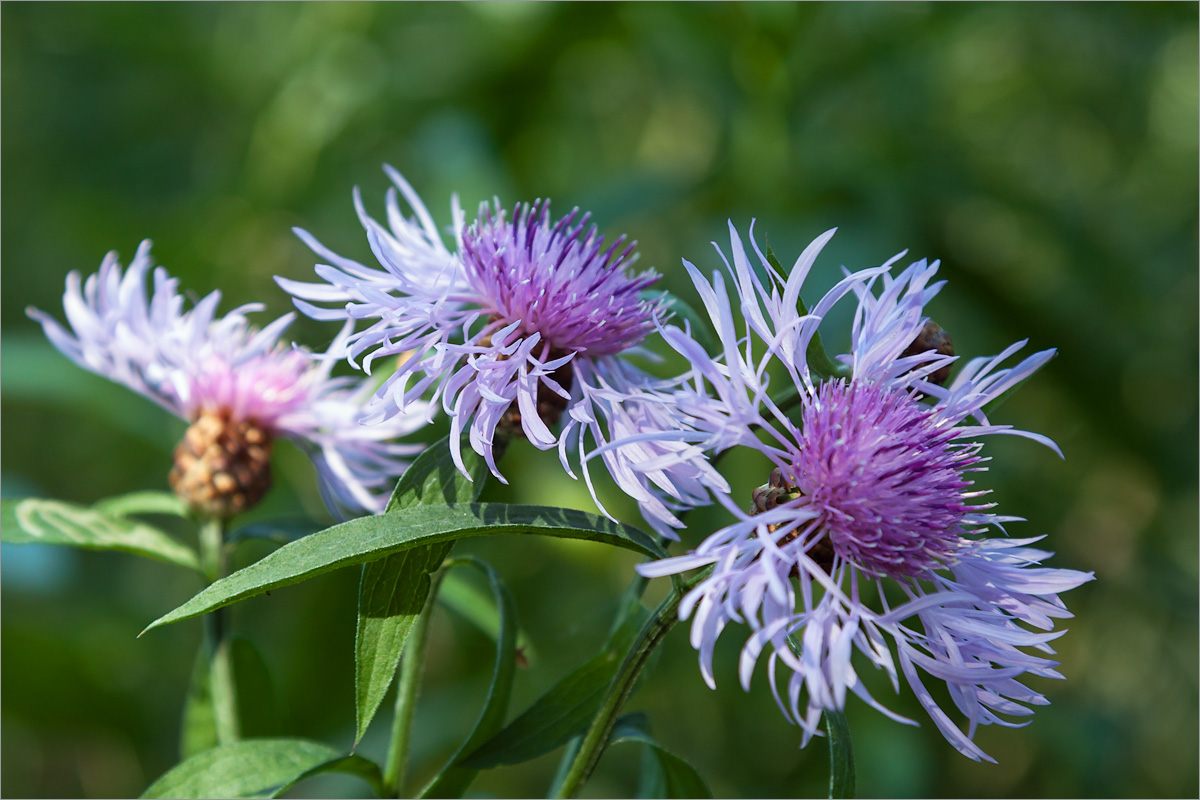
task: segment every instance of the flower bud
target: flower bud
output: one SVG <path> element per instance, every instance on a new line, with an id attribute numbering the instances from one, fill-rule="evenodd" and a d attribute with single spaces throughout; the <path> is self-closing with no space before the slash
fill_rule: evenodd
<path id="1" fill-rule="evenodd" d="M 942 355 L 955 355 L 951 338 L 948 333 L 936 323 L 930 320 L 925 325 L 920 333 L 916 338 L 901 354 L 901 358 L 917 355 L 933 350 Z M 948 379 L 951 369 L 951 365 L 946 365 L 932 373 L 926 378 L 930 383 L 941 385 Z"/>
<path id="2" fill-rule="evenodd" d="M 174 453 L 174 464 L 168 480 L 176 493 L 195 510 L 213 517 L 226 519 L 257 505 L 271 485 L 270 461 L 271 439 L 269 432 L 251 422 L 232 420 L 227 413 L 203 412 L 188 429 Z"/>

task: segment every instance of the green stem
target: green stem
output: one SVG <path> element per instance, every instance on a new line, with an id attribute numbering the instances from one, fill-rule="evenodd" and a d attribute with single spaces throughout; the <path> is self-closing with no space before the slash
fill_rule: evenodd
<path id="1" fill-rule="evenodd" d="M 228 609 L 222 607 L 204 617 L 204 633 L 205 649 L 208 661 L 208 674 L 218 745 L 231 744 L 240 738 L 236 691 L 232 666 L 231 639 L 229 635 Z M 200 530 L 200 547 L 201 563 L 210 584 L 228 573 L 228 558 L 225 546 L 225 521 L 216 518 L 203 521 Z"/>
<path id="2" fill-rule="evenodd" d="M 220 519 L 210 518 L 204 520 L 200 523 L 199 538 L 201 568 L 207 581 L 211 583 L 221 577 L 224 545 L 224 524 Z"/>
<path id="3" fill-rule="evenodd" d="M 444 571 L 440 570 L 431 577 L 430 589 L 425 606 L 414 623 L 402 655 L 390 741 L 384 775 L 384 797 L 398 798 L 403 783 L 417 699 L 429 629 L 429 621 L 435 605 L 435 599 Z"/>
<path id="4" fill-rule="evenodd" d="M 665 637 L 678 621 L 678 609 L 684 595 L 711 572 L 710 568 L 674 588 L 646 623 L 625 657 L 608 689 L 604 702 L 591 723 L 555 796 L 559 798 L 575 798 L 594 770 L 606 746 L 618 713 L 631 693 L 637 679 L 654 649 Z"/>

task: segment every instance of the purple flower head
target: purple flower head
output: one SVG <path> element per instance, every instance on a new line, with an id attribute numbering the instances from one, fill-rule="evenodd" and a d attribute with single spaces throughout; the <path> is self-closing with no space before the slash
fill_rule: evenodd
<path id="1" fill-rule="evenodd" d="M 319 361 L 279 340 L 294 316 L 287 314 L 258 331 L 244 315 L 263 308 L 258 303 L 241 306 L 222 317 L 215 316 L 221 293 L 214 291 L 186 311 L 175 280 L 162 267 L 154 268 L 152 293 L 147 298 L 146 279 L 152 268 L 149 241 L 144 241 L 124 274 L 114 252 L 107 255 L 98 272 L 83 281 L 77 271 L 68 275 L 63 303 L 70 331 L 41 310 L 28 309 L 57 349 L 80 366 L 129 387 L 193 425 L 178 452 L 171 483 L 196 506 L 223 517 L 254 504 L 269 485 L 270 440 L 279 435 L 293 440 L 314 459 L 326 503 L 336 515 L 381 511 L 395 479 L 407 466 L 403 458 L 420 450 L 420 446 L 389 441 L 418 429 L 425 422 L 419 415 L 399 416 L 383 427 L 365 428 L 356 421 L 371 388 L 363 381 L 330 377 L 332 360 Z M 220 465 L 205 459 L 204 452 L 213 443 L 223 450 Z M 339 349 L 349 331 L 343 330 L 333 345 Z M 219 495 L 198 500 L 205 491 Z"/>
<path id="2" fill-rule="evenodd" d="M 820 383 L 815 399 L 803 407 L 802 438 L 788 477 L 800 494 L 799 505 L 817 515 L 804 526 L 822 530 L 836 554 L 870 576 L 917 576 L 952 560 L 962 544 L 962 523 L 967 514 L 985 507 L 968 505 L 964 472 L 979 461 L 979 445 L 955 442 L 957 431 L 937 425 L 936 412 L 915 402 L 907 393 L 889 391 L 874 384 L 839 380 Z"/>
<path id="3" fill-rule="evenodd" d="M 356 192 L 356 207 L 381 270 L 333 254 L 303 230 L 296 233 L 327 262 L 315 270 L 327 283 L 311 284 L 278 278 L 280 285 L 295 297 L 298 309 L 315 318 L 371 322 L 347 337 L 342 354 L 369 371 L 373 358 L 406 353 L 404 364 L 378 389 L 365 418 L 371 424 L 404 412 L 427 395 L 451 417 L 451 441 L 456 464 L 466 474 L 459 447 L 463 431 L 496 476 L 504 481 L 495 461 L 496 440 L 517 431 L 540 449 L 558 448 L 563 466 L 571 476 L 570 449 L 577 449 L 589 489 L 593 487 L 583 451 L 588 437 L 600 446 L 618 436 L 677 428 L 675 410 L 652 393 L 663 385 L 625 360 L 661 320 L 661 303 L 640 294 L 659 277 L 654 273 L 629 274 L 636 256 L 623 237 L 609 244 L 577 209 L 555 222 L 546 201 L 516 206 L 510 219 L 498 204 L 482 204 L 477 219 L 468 227 L 456 198 L 451 203 L 456 252 L 447 249 L 424 204 L 400 174 L 387 167 L 395 187 L 387 195 L 387 227 L 367 215 Z M 706 482 L 722 482 L 696 448 L 673 442 L 647 442 L 604 454 L 604 462 L 619 485 L 638 501 L 646 518 L 663 533 L 681 525 L 672 511 L 707 499 Z M 416 216 L 407 219 L 399 206 L 397 188 Z M 658 464 L 665 455 L 672 461 L 669 469 Z"/>
<path id="4" fill-rule="evenodd" d="M 878 704 L 858 678 L 856 663 L 863 660 L 888 674 L 895 689 L 902 673 L 935 724 L 959 751 L 975 760 L 990 758 L 973 742 L 977 725 L 1011 725 L 1048 700 L 1017 680 L 1026 676 L 1061 678 L 1050 658 L 1055 619 L 1071 616 L 1057 595 L 1091 579 L 1091 574 L 1036 566 L 1052 554 L 1026 546 L 1036 540 L 989 539 L 986 533 L 1018 518 L 997 515 L 970 478 L 984 470 L 979 437 L 997 433 L 1019 434 L 1059 450 L 1044 436 L 989 422 L 983 407 L 1051 359 L 1053 351 L 1037 353 L 1009 368 L 999 366 L 1024 344 L 1018 342 L 995 358 L 967 361 L 949 387 L 939 384 L 955 359 L 943 334 L 931 337 L 924 309 L 943 284 L 931 282 L 939 264 L 918 261 L 893 277 L 892 266 L 900 258 L 847 276 L 806 312 L 799 305 L 801 285 L 832 230 L 810 244 L 786 277 L 777 273 L 754 244 L 766 280 L 759 278 L 731 224 L 732 265 L 725 261 L 737 292 L 731 300 L 720 272 L 709 282 L 685 260 L 723 346 L 716 357 L 709 356 L 682 330 L 670 326 L 663 335 L 693 366 L 672 399 L 686 419 L 687 441 L 712 452 L 739 446 L 754 448 L 769 462 L 770 480 L 755 491 L 750 513 L 725 493 L 715 492 L 737 521 L 711 535 L 691 553 L 638 567 L 644 576 L 664 576 L 711 564 L 713 572 L 684 599 L 679 613 L 692 619 L 692 644 L 699 652 L 703 678 L 714 687 L 711 661 L 716 640 L 729 622 L 744 622 L 750 629 L 738 672 L 746 688 L 761 654 L 767 651 L 770 685 L 785 716 L 804 729 L 804 744 L 816 733 L 823 709 L 842 709 L 850 692 L 894 719 L 915 725 Z M 840 367 L 817 372 L 808 362 L 809 347 L 830 307 L 851 294 L 857 298 L 850 353 L 839 357 Z M 967 730 L 960 729 L 922 684 L 922 674 L 945 683 L 956 708 L 967 718 Z M 769 367 L 782 364 L 793 400 L 771 389 Z M 783 695 L 776 679 L 780 662 L 790 671 Z M 739 334 L 734 305 L 745 321 Z"/>
<path id="5" fill-rule="evenodd" d="M 658 307 L 638 294 L 659 279 L 653 270 L 631 278 L 625 270 L 634 260 L 634 243 L 625 244 L 624 236 L 604 248 L 604 237 L 597 234 L 595 226 L 587 227 L 591 215 L 585 214 L 576 223 L 578 208 L 552 225 L 548 200 L 515 207 L 511 224 L 497 204 L 494 210 L 483 204 L 478 219 L 463 236 L 462 257 L 470 283 L 478 292 L 497 329 L 516 322 L 522 336 L 541 336 L 549 350 L 598 356 L 615 355 L 637 345 L 653 329 Z"/>

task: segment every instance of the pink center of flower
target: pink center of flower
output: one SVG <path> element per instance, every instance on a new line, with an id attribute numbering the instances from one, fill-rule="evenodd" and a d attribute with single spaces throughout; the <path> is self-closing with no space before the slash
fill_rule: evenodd
<path id="1" fill-rule="evenodd" d="M 622 249 L 626 238 L 621 237 L 602 250 L 604 240 L 593 227 L 587 228 L 589 214 L 576 221 L 577 209 L 552 226 L 548 201 L 516 207 L 511 224 L 501 210 L 482 205 L 479 218 L 463 236 L 462 254 L 472 286 L 479 292 L 484 310 L 496 320 L 497 328 L 517 322 L 523 335 L 538 334 L 556 350 L 599 356 L 616 354 L 638 343 L 653 329 L 656 306 L 638 295 L 660 277 L 651 271 L 631 278 L 624 271 L 633 261 L 634 242 Z"/>
<path id="2" fill-rule="evenodd" d="M 192 420 L 204 413 L 218 413 L 235 420 L 251 421 L 270 431 L 279 418 L 299 407 L 308 400 L 309 386 L 302 378 L 312 362 L 301 353 L 292 351 L 261 354 L 235 365 L 216 355 L 210 356 L 191 378 L 184 410 Z"/>
<path id="3" fill-rule="evenodd" d="M 829 539 L 836 553 L 869 574 L 897 577 L 916 576 L 951 561 L 962 540 L 964 516 L 978 508 L 966 505 L 964 471 L 979 461 L 978 446 L 952 443 L 956 433 L 951 426 L 939 425 L 935 412 L 909 395 L 867 383 L 825 382 L 804 410 L 801 448 L 792 470 L 807 507 L 818 512 L 817 526 Z"/>

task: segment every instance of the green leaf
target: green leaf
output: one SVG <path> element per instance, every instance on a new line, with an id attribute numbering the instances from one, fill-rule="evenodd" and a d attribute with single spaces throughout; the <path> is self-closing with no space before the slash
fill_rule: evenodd
<path id="1" fill-rule="evenodd" d="M 429 593 L 431 573 L 438 569 L 453 545 L 452 541 L 398 553 L 364 565 L 360 585 L 355 646 L 356 743 L 362 739 L 395 676 L 404 646 Z M 485 461 L 468 446 L 463 448 L 462 459 L 471 474 L 470 480 L 458 470 L 451 455 L 450 440 L 447 436 L 426 449 L 403 474 L 384 511 L 397 511 L 423 505 L 448 505 L 476 500 L 486 481 L 489 472 Z"/>
<path id="2" fill-rule="evenodd" d="M 352 754 L 337 758 L 318 765 L 306 771 L 290 782 L 280 786 L 268 796 L 278 797 L 293 786 L 306 779 L 317 775 L 338 772 L 359 777 L 368 783 L 377 797 L 384 797 L 382 776 L 379 766 L 374 762 L 356 754 Z"/>
<path id="3" fill-rule="evenodd" d="M 616 721 L 609 739 L 609 746 L 629 741 L 649 747 L 656 757 L 662 778 L 642 781 L 641 789 L 655 787 L 664 791 L 661 796 L 668 798 L 712 798 L 712 794 L 705 781 L 688 762 L 660 745 L 649 733 L 647 717 L 643 712 L 625 715 Z"/>
<path id="4" fill-rule="evenodd" d="M 191 512 L 187 504 L 174 493 L 154 491 L 138 491 L 105 499 L 95 503 L 92 508 L 110 515 L 125 517 L 136 514 L 158 514 L 189 517 Z"/>
<path id="5" fill-rule="evenodd" d="M 654 747 L 643 747 L 638 783 L 633 794 L 633 798 L 662 798 L 667 796 L 669 791 L 664 773 Z"/>
<path id="6" fill-rule="evenodd" d="M 215 718 L 211 697 L 209 678 L 209 664 L 203 644 L 197 654 L 187 694 L 185 698 L 180 731 L 180 755 L 181 761 L 217 746 L 218 742 Z"/>
<path id="7" fill-rule="evenodd" d="M 445 574 L 437 593 L 437 602 L 446 608 L 460 616 L 494 641 L 498 638 L 500 630 L 500 613 L 491 594 L 479 588 L 456 572 Z M 519 627 L 517 635 L 518 662 L 528 666 L 537 660 L 537 654 L 524 629 Z"/>
<path id="8" fill-rule="evenodd" d="M 618 711 L 634 690 L 639 678 L 658 645 L 679 621 L 679 606 L 688 591 L 712 573 L 714 566 L 710 565 L 675 586 L 648 617 L 637 633 L 605 694 L 604 699 L 564 773 L 561 769 L 555 779 L 554 796 L 562 798 L 576 797 L 596 767 L 610 740 Z"/>
<path id="9" fill-rule="evenodd" d="M 427 547 L 420 547 L 398 553 L 364 565 L 360 586 L 355 646 L 356 744 L 361 740 L 384 697 L 395 675 L 405 643 L 417 618 L 425 604 L 431 585 L 430 573 L 439 568 L 454 542 L 444 542 Z"/>
<path id="10" fill-rule="evenodd" d="M 320 743 L 301 739 L 248 739 L 202 752 L 180 763 L 155 781 L 143 794 L 143 798 L 246 798 L 271 797 L 283 787 L 289 786 L 314 768 L 342 757 L 336 751 Z"/>
<path id="11" fill-rule="evenodd" d="M 853 798 L 856 794 L 856 779 L 853 747 L 848 724 L 844 715 L 841 711 L 825 709 L 824 714 L 830 749 L 830 798 Z"/>
<path id="12" fill-rule="evenodd" d="M 495 503 L 448 506 L 416 506 L 379 515 L 356 519 L 316 533 L 278 549 L 257 562 L 215 582 L 182 605 L 149 625 L 146 630 L 190 618 L 272 589 L 292 584 L 338 568 L 373 561 L 413 548 L 466 537 L 522 533 L 595 541 L 628 549 L 657 558 L 667 557 L 665 552 L 650 535 L 635 528 L 595 515 L 570 509 Z"/>
<path id="13" fill-rule="evenodd" d="M 666 290 L 646 289 L 639 294 L 644 299 L 653 301 L 661 298 L 665 301 L 663 305 L 666 311 L 689 322 L 691 327 L 691 335 L 704 349 L 709 354 L 715 353 L 719 349 L 710 327 L 711 323 L 706 316 L 702 315 L 692 306 L 685 301 Z"/>
<path id="14" fill-rule="evenodd" d="M 2 501 L 2 540 L 9 544 L 38 543 L 75 546 L 87 549 L 123 551 L 198 570 L 196 551 L 177 541 L 161 530 L 142 522 L 111 515 L 98 510 L 54 500 L 31 498 Z"/>
<path id="15" fill-rule="evenodd" d="M 466 757 L 503 727 L 511 692 L 516 663 L 516 614 L 511 595 L 491 567 L 475 559 L 463 559 L 457 562 L 473 566 L 485 572 L 501 614 L 501 632 L 496 643 L 496 658 L 484 708 L 472 732 L 446 764 L 418 796 L 422 798 L 435 797 L 461 797 L 480 770 L 465 765 Z"/>
<path id="16" fill-rule="evenodd" d="M 471 474 L 470 480 L 459 471 L 452 458 L 450 444 L 450 436 L 446 436 L 426 449 L 404 472 L 386 508 L 384 513 L 420 505 L 451 505 L 476 501 L 487 479 L 489 471 L 484 460 L 469 447 L 465 436 L 461 450 L 462 461 Z"/>
<path id="17" fill-rule="evenodd" d="M 623 623 L 595 656 L 565 677 L 502 731 L 470 754 L 464 764 L 484 770 L 503 764 L 522 763 L 552 751 L 586 729 L 601 706 L 607 690 L 627 650 L 631 646 L 649 615 L 649 611 L 638 602 L 637 609 L 625 612 Z"/>

